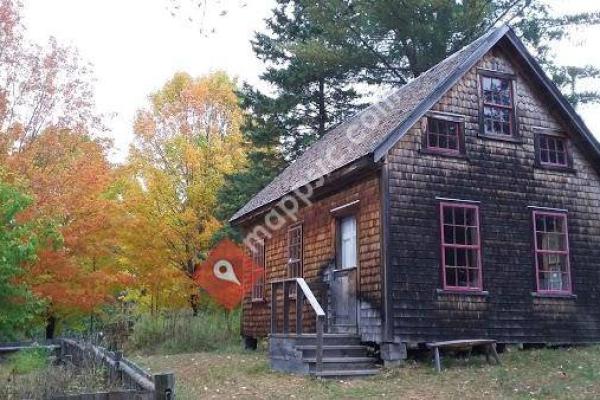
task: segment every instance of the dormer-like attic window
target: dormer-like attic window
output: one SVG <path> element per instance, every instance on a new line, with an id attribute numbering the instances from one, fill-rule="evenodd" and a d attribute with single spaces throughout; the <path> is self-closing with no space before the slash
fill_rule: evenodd
<path id="1" fill-rule="evenodd" d="M 481 105 L 481 133 L 486 136 L 509 137 L 515 136 L 516 125 L 515 123 L 514 90 L 514 80 L 510 75 L 493 71 L 480 71 Z"/>
<path id="2" fill-rule="evenodd" d="M 561 166 L 568 166 L 568 160 L 565 139 L 548 135 L 540 135 L 540 160 L 542 164 Z"/>
<path id="3" fill-rule="evenodd" d="M 464 154 L 464 118 L 458 116 L 434 112 L 430 112 L 425 121 L 425 126 L 423 140 L 423 148 L 425 152 L 450 155 L 459 155 Z"/>

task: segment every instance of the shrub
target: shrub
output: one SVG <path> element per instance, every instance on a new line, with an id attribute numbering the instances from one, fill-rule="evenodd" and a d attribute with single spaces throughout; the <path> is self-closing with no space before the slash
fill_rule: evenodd
<path id="1" fill-rule="evenodd" d="M 86 362 L 78 368 L 70 363 L 53 365 L 49 351 L 42 349 L 28 349 L 19 351 L 0 364 L 0 399 L 17 399 L 46 400 L 59 396 L 92 392 L 117 388 L 119 385 L 107 382 L 106 370 L 102 367 L 97 367 L 93 362 Z"/>
<path id="2" fill-rule="evenodd" d="M 35 349 L 37 348 L 29 348 L 31 349 L 22 350 L 10 356 L 8 364 L 9 369 L 15 374 L 22 375 L 31 373 L 31 372 L 45 368 L 49 363 L 49 351 L 43 348 Z"/>
<path id="3" fill-rule="evenodd" d="M 187 312 L 171 312 L 156 316 L 146 314 L 140 317 L 134 325 L 133 332 L 128 345 L 131 349 L 147 353 L 157 352 L 162 353 L 176 353 L 223 350 L 232 350 L 240 347 L 240 311 L 226 312 L 222 310 L 203 310 L 196 317 Z"/>

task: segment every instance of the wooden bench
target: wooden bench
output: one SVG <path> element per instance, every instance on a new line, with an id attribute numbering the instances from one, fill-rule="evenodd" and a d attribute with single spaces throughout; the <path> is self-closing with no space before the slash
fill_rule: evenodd
<path id="1" fill-rule="evenodd" d="M 437 372 L 441 372 L 440 354 L 439 352 L 440 348 L 444 349 L 463 350 L 471 350 L 476 347 L 482 347 L 485 352 L 487 362 L 490 363 L 490 354 L 498 365 L 501 363 L 496 349 L 496 341 L 489 339 L 471 339 L 469 340 L 458 340 L 428 343 L 425 345 L 434 351 L 435 367 Z"/>

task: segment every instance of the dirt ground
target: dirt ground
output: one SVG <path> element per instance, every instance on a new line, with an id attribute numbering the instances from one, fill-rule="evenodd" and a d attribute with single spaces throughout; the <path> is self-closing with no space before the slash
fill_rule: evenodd
<path id="1" fill-rule="evenodd" d="M 473 357 L 469 360 L 446 357 L 444 361 L 446 368 L 442 374 L 436 374 L 428 361 L 409 361 L 402 367 L 382 370 L 380 374 L 372 378 L 345 380 L 323 380 L 277 373 L 270 371 L 265 352 L 215 353 L 200 353 L 169 355 L 135 356 L 130 358 L 154 372 L 173 371 L 176 375 L 176 388 L 177 398 L 182 400 L 195 399 L 362 399 L 379 398 L 412 400 L 429 399 L 443 400 L 498 399 L 600 399 L 600 346 L 533 350 L 508 349 L 501 357 L 503 364 L 499 366 L 488 366 L 482 357 Z"/>

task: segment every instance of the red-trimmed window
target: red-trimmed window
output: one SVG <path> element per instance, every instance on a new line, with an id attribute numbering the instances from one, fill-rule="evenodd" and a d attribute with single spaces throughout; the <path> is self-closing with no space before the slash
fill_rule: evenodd
<path id="1" fill-rule="evenodd" d="M 494 76 L 481 75 L 481 91 L 483 103 L 482 118 L 482 133 L 486 135 L 513 136 L 514 116 L 513 83 L 511 79 Z"/>
<path id="2" fill-rule="evenodd" d="M 570 294 L 572 290 L 570 271 L 567 219 L 566 213 L 538 211 L 533 211 L 535 255 L 537 290 L 541 293 L 561 293 Z"/>
<path id="3" fill-rule="evenodd" d="M 264 299 L 265 279 L 265 245 L 263 241 L 259 242 L 254 242 L 251 250 L 252 258 L 252 267 L 251 271 L 252 275 L 252 300 L 256 301 Z"/>
<path id="4" fill-rule="evenodd" d="M 481 257 L 479 211 L 478 206 L 471 204 L 447 202 L 442 202 L 440 206 L 441 234 L 441 250 L 443 282 L 444 289 L 453 290 L 482 290 L 482 274 Z"/>
<path id="5" fill-rule="evenodd" d="M 461 124 L 457 121 L 433 117 L 427 117 L 426 148 L 429 150 L 442 153 L 455 154 L 459 154 L 461 147 Z"/>
<path id="6" fill-rule="evenodd" d="M 564 167 L 568 167 L 569 163 L 567 148 L 567 141 L 565 138 L 557 136 L 544 134 L 539 134 L 538 138 L 539 154 L 539 160 L 542 165 Z"/>

